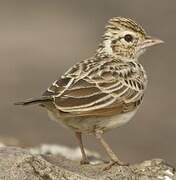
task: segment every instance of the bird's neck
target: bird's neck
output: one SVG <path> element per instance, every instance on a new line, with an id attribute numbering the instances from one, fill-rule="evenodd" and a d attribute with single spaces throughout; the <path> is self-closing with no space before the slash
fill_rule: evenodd
<path id="1" fill-rule="evenodd" d="M 102 43 L 101 43 L 96 51 L 96 56 L 100 58 L 111 58 L 119 60 L 123 62 L 129 62 L 134 61 L 138 62 L 138 58 L 136 57 L 135 57 L 128 52 L 122 51 L 119 49 L 119 51 L 115 53 L 113 51 L 111 47 L 106 44 Z"/>

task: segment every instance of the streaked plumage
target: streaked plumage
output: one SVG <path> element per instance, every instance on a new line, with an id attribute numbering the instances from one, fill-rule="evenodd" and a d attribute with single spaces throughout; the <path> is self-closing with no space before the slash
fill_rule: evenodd
<path id="1" fill-rule="evenodd" d="M 33 103 L 39 103 L 40 105 L 48 110 L 49 114 L 62 124 L 70 128 L 76 132 L 81 148 L 83 155 L 83 161 L 87 162 L 81 139 L 81 133 L 95 134 L 105 148 L 112 161 L 115 161 L 122 164 L 102 138 L 101 135 L 105 131 L 122 125 L 129 121 L 136 112 L 143 98 L 147 83 L 147 78 L 146 73 L 142 65 L 138 61 L 138 57 L 144 52 L 145 48 L 162 42 L 161 40 L 155 39 L 148 36 L 141 26 L 132 20 L 120 17 L 116 17 L 111 19 L 106 27 L 105 34 L 103 35 L 103 39 L 96 53 L 90 58 L 82 61 L 76 64 L 50 86 L 43 94 L 41 98 L 34 99 L 25 101 L 17 104 L 21 104 L 25 105 Z"/>
<path id="2" fill-rule="evenodd" d="M 113 115 L 117 113 L 123 113 L 128 112 L 136 108 L 141 102 L 145 88 L 147 83 L 147 79 L 143 67 L 139 63 L 133 62 L 125 62 L 125 63 L 118 59 L 106 57 L 102 59 L 96 56 L 95 57 L 81 62 L 70 69 L 57 81 L 55 81 L 52 85 L 42 96 L 48 96 L 48 95 L 53 97 L 53 102 L 49 102 L 51 103 L 61 112 L 61 116 L 65 117 L 72 116 L 86 116 L 84 115 L 92 116 L 96 116 Z"/>

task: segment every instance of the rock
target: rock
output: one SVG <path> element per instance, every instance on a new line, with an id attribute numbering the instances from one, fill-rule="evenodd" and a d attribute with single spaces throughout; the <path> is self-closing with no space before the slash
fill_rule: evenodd
<path id="1" fill-rule="evenodd" d="M 26 150 L 21 148 L 15 147 L 0 147 L 0 180 L 158 180 L 170 180 L 174 179 L 175 173 L 175 169 L 171 166 L 167 164 L 164 160 L 158 159 L 149 160 L 139 164 L 128 166 L 119 166 L 115 165 L 110 169 L 106 171 L 101 170 L 108 165 L 103 163 L 96 165 L 79 165 L 78 161 L 69 160 L 64 157 L 60 155 L 52 155 L 54 154 L 46 155 L 33 154 Z"/>
<path id="2" fill-rule="evenodd" d="M 63 156 L 67 159 L 80 162 L 80 161 L 82 157 L 81 152 L 79 147 L 75 148 L 68 147 L 63 145 L 53 144 L 41 144 L 41 145 L 36 147 L 30 148 L 28 149 L 31 154 L 50 155 L 59 155 Z M 92 151 L 85 149 L 86 154 L 88 158 L 91 162 L 91 164 L 98 164 L 103 162 L 102 158 L 101 157 L 97 152 L 93 151 Z M 73 155 L 74 153 L 74 157 Z"/>

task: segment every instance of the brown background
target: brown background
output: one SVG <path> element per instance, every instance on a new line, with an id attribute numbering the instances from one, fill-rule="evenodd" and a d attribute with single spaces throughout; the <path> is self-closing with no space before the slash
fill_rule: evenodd
<path id="1" fill-rule="evenodd" d="M 175 97 L 176 85 L 175 79 L 176 53 L 175 45 L 176 35 L 176 1 L 130 0 L 98 0 L 94 1 L 78 0 L 40 0 L 4 0 L 0 0 L 0 73 L 1 71 L 0 82 L 1 86 L 0 91 L 1 96 L 0 111 L 0 136 L 16 137 L 23 143 L 27 145 L 35 145 L 41 143 L 58 143 L 71 146 L 76 146 L 76 142 L 71 131 L 62 128 L 56 123 L 48 120 L 47 114 L 41 109 L 34 106 L 26 108 L 17 107 L 13 106 L 13 102 L 33 96 L 38 96 L 57 78 L 74 63 L 92 55 L 97 47 L 105 24 L 108 19 L 114 16 L 122 16 L 134 18 L 143 25 L 147 32 L 151 35 L 156 36 L 164 40 L 165 44 L 152 48 L 140 58 L 148 73 L 149 79 L 149 83 L 144 102 L 140 110 L 129 124 L 118 129 L 115 129 L 105 135 L 114 149 L 121 157 L 121 159 L 131 162 L 135 162 L 158 157 L 168 160 L 173 163 L 176 163 L 176 144 L 175 140 L 176 132 L 176 122 L 175 111 L 176 101 Z M 101 150 L 92 136 L 85 139 L 88 148 L 93 149 Z"/>

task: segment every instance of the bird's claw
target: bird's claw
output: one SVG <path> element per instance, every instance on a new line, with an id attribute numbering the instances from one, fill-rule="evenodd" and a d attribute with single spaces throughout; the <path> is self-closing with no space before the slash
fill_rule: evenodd
<path id="1" fill-rule="evenodd" d="M 82 159 L 80 162 L 81 165 L 88 164 L 90 164 L 89 160 L 87 159 Z"/>
<path id="2" fill-rule="evenodd" d="M 107 165 L 107 166 L 103 168 L 103 171 L 107 171 L 107 170 L 111 169 L 111 167 L 115 165 L 124 166 L 129 166 L 129 163 L 124 162 L 120 161 L 113 161 L 111 162 Z"/>

